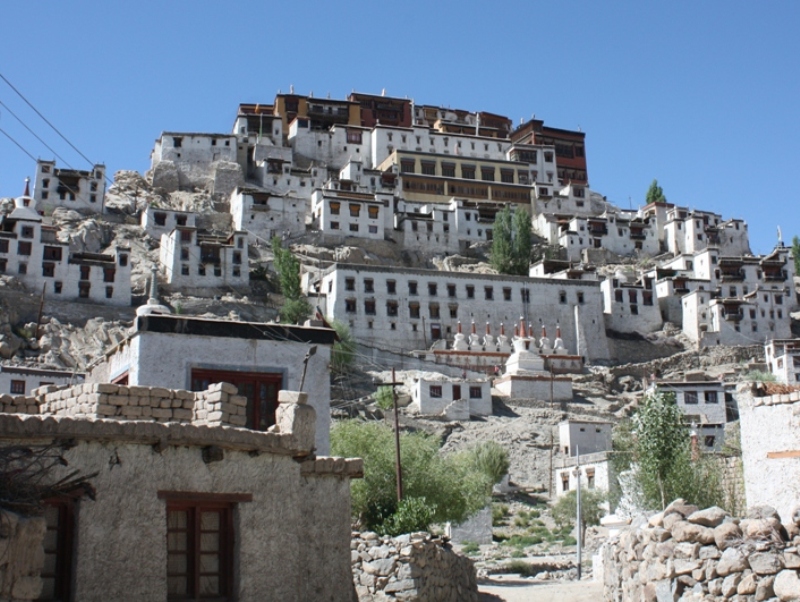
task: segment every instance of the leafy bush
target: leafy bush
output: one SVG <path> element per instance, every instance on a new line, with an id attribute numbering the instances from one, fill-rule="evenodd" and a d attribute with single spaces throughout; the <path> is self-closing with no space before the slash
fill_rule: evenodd
<path id="1" fill-rule="evenodd" d="M 386 411 L 392 410 L 394 403 L 392 386 L 379 386 L 375 395 L 376 404 L 381 410 Z"/>
<path id="2" fill-rule="evenodd" d="M 348 372 L 355 360 L 356 354 L 356 343 L 351 334 L 348 325 L 340 321 L 333 319 L 329 319 L 329 323 L 336 333 L 338 338 L 334 344 L 331 353 L 331 371 L 334 376 L 344 374 Z"/>
<path id="3" fill-rule="evenodd" d="M 552 507 L 552 516 L 562 535 L 568 533 L 575 524 L 577 513 L 577 492 L 573 490 L 560 497 Z M 605 496 L 597 490 L 581 489 L 581 515 L 584 526 L 598 525 L 604 511 L 602 506 L 605 501 Z M 566 527 L 566 533 L 562 532 Z"/>
<path id="4" fill-rule="evenodd" d="M 753 370 L 744 375 L 744 380 L 748 381 L 763 382 L 777 382 L 777 379 L 775 375 L 769 372 L 760 371 L 756 370 Z"/>
<path id="5" fill-rule="evenodd" d="M 539 568 L 529 563 L 518 560 L 513 560 L 503 567 L 507 573 L 518 573 L 522 576 L 527 577 L 532 577 L 541 571 Z"/>
<path id="6" fill-rule="evenodd" d="M 480 550 L 480 546 L 475 542 L 467 541 L 463 543 L 461 550 L 464 554 L 468 555 L 472 555 L 477 554 Z"/>
<path id="7" fill-rule="evenodd" d="M 491 486 L 500 482 L 508 472 L 510 465 L 507 451 L 497 443 L 493 441 L 489 441 L 476 445 L 467 452 L 468 457 L 475 468 L 486 476 Z"/>
<path id="8" fill-rule="evenodd" d="M 499 526 L 505 524 L 505 520 L 509 515 L 509 507 L 505 504 L 493 504 L 492 509 L 492 526 Z"/>
<path id="9" fill-rule="evenodd" d="M 381 423 L 368 423 L 352 420 L 336 423 L 331 431 L 331 448 L 334 455 L 364 458 L 364 479 L 352 480 L 351 489 L 353 515 L 364 527 L 383 534 L 425 530 L 432 524 L 450 521 L 459 523 L 484 506 L 488 500 L 487 489 L 491 487 L 486 476 L 475 468 L 468 452 L 445 454 L 439 453 L 440 443 L 436 437 L 422 433 L 401 433 L 400 441 L 405 501 L 399 507 L 396 499 L 394 434 L 391 428 Z"/>

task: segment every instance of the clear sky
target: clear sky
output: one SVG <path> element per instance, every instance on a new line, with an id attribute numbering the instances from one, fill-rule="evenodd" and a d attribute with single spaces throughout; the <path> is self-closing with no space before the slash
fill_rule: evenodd
<path id="1" fill-rule="evenodd" d="M 130 5 L 96 1 L 47 2 L 32 0 L 2 3 L 3 47 L 0 51 L 0 72 L 85 155 L 115 171 L 121 169 L 147 170 L 154 140 L 164 131 L 230 132 L 238 102 L 270 103 L 278 90 L 344 98 L 351 90 L 412 98 L 417 102 L 500 113 L 517 122 L 534 114 L 550 126 L 586 131 L 590 186 L 621 207 L 639 206 L 652 179 L 657 178 L 670 202 L 747 220 L 755 254 L 772 250 L 780 224 L 785 242 L 800 231 L 800 211 L 794 181 L 800 162 L 800 67 L 800 1 L 570 1 L 363 1 L 245 2 L 140 0 Z M 52 159 L 55 155 L 11 116 L 10 109 L 71 166 L 85 170 L 87 164 L 0 79 L 0 125 L 35 157 Z M 25 176 L 33 176 L 35 163 L 0 132 L 0 196 L 20 195 Z"/>

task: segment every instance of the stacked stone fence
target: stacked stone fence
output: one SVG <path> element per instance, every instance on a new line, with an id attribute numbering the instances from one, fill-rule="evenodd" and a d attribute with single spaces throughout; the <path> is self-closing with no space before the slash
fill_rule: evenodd
<path id="1" fill-rule="evenodd" d="M 602 550 L 604 597 L 609 602 L 645 601 L 649 602 L 774 601 L 800 600 L 800 526 L 800 513 L 795 513 L 789 524 L 782 524 L 778 513 L 769 506 L 752 507 L 745 519 L 735 519 L 718 507 L 700 510 L 677 499 L 661 513 L 655 515 L 639 527 L 626 529 L 606 542 Z"/>
<path id="2" fill-rule="evenodd" d="M 40 387 L 32 392 L 31 396 L 0 395 L 0 413 L 35 414 L 75 418 L 150 421 L 165 423 L 181 423 L 202 426 L 226 426 L 245 427 L 247 398 L 238 394 L 238 389 L 230 383 L 214 383 L 205 391 L 195 392 L 153 387 L 92 383 L 62 387 L 51 385 Z"/>
<path id="3" fill-rule="evenodd" d="M 353 576 L 359 602 L 386 602 L 394 600 L 409 602 L 478 602 L 477 578 L 475 568 L 471 560 L 454 552 L 444 540 L 426 533 L 407 534 L 394 538 L 369 532 L 361 533 L 355 532 L 351 544 L 351 556 Z"/>

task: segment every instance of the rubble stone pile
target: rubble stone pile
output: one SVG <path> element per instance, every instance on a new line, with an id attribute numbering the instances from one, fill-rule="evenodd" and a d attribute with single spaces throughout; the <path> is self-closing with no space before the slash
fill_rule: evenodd
<path id="1" fill-rule="evenodd" d="M 445 541 L 426 532 L 408 534 L 393 538 L 370 532 L 354 532 L 351 542 L 351 559 L 353 576 L 359 602 L 380 602 L 396 600 L 425 602 L 435 600 L 441 602 L 475 602 L 479 601 L 475 568 L 471 560 L 454 552 Z"/>
<path id="2" fill-rule="evenodd" d="M 751 508 L 746 518 L 736 519 L 720 508 L 714 507 L 702 510 L 679 499 L 641 526 L 625 530 L 608 541 L 602 551 L 605 600 L 619 602 L 634 600 L 683 602 L 696 601 L 787 601 L 800 599 L 800 512 L 795 512 L 789 524 L 782 524 L 778 513 L 768 505 Z"/>

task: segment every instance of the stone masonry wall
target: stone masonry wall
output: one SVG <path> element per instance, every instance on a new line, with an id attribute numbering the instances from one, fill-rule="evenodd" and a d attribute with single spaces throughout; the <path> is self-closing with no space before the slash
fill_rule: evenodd
<path id="1" fill-rule="evenodd" d="M 195 392 L 154 387 L 93 383 L 67 387 L 45 386 L 34 390 L 31 396 L 0 395 L 0 413 L 35 414 L 79 418 L 129 420 L 192 424 L 199 426 L 220 426 L 224 425 L 242 427 L 246 425 L 246 397 L 237 395 L 238 389 L 229 383 L 218 383 L 211 385 L 207 391 Z"/>
<path id="2" fill-rule="evenodd" d="M 610 602 L 645 601 L 650 602 L 733 601 L 787 601 L 800 599 L 800 554 L 797 549 L 800 544 L 800 513 L 793 514 L 791 523 L 782 526 L 778 513 L 769 506 L 753 507 L 744 519 L 735 519 L 717 506 L 703 510 L 677 499 L 661 513 L 654 515 L 644 524 L 636 528 L 627 529 L 609 540 L 602 549 L 604 573 L 604 599 Z"/>
<path id="3" fill-rule="evenodd" d="M 351 548 L 352 571 L 359 602 L 382 602 L 396 600 L 411 602 L 478 602 L 476 571 L 472 561 L 455 553 L 443 540 L 426 533 L 407 534 L 394 538 L 387 536 L 382 537 L 373 532 L 353 533 Z"/>
<path id="4" fill-rule="evenodd" d="M 24 602 L 37 599 L 41 593 L 43 584 L 40 576 L 45 560 L 43 544 L 46 528 L 45 521 L 42 517 L 25 518 L 11 512 L 0 510 L 0 602 Z"/>

